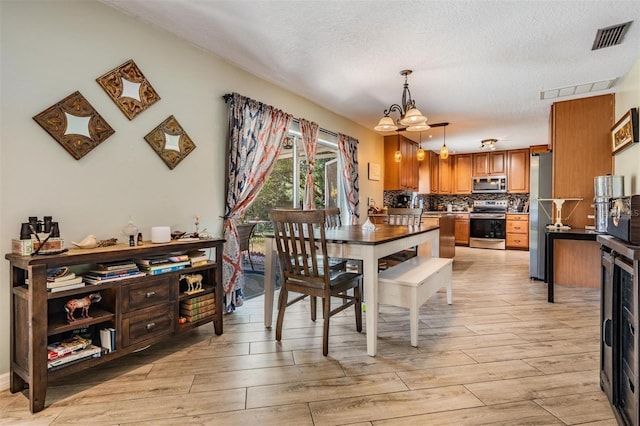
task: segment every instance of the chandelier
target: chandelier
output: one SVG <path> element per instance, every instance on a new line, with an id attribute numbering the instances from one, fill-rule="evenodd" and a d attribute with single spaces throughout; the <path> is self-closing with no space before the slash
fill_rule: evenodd
<path id="1" fill-rule="evenodd" d="M 498 141 L 497 139 L 486 139 L 481 141 L 481 145 L 480 148 L 481 150 L 487 148 L 491 150 L 495 150 L 496 149 L 495 146 Z"/>
<path id="2" fill-rule="evenodd" d="M 384 115 L 380 120 L 377 126 L 373 129 L 377 131 L 395 131 L 399 130 L 416 131 L 423 131 L 431 128 L 427 123 L 427 117 L 423 116 L 421 112 L 415 107 L 415 101 L 411 98 L 411 94 L 409 89 L 407 76 L 412 73 L 412 70 L 403 70 L 399 73 L 404 76 L 405 80 L 402 97 L 402 105 L 394 104 L 384 111 Z M 394 111 L 400 114 L 400 117 L 396 122 L 388 115 Z"/>

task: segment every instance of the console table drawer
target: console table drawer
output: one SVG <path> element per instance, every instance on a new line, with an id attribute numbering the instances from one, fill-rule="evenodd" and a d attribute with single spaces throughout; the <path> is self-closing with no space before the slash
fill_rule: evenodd
<path id="1" fill-rule="evenodd" d="M 122 322 L 123 342 L 124 347 L 149 339 L 166 334 L 172 333 L 175 327 L 175 308 L 173 304 L 166 304 L 165 306 L 142 310 L 133 314 L 124 317 Z"/>
<path id="2" fill-rule="evenodd" d="M 127 313 L 135 310 L 166 303 L 174 299 L 172 292 L 172 286 L 170 277 L 159 277 L 159 278 L 123 286 L 122 292 L 122 303 L 123 313 Z M 173 277 L 174 281 L 177 279 Z"/>

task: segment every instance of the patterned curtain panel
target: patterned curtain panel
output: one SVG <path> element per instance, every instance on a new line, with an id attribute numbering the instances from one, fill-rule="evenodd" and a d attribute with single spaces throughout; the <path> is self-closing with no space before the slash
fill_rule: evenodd
<path id="1" fill-rule="evenodd" d="M 314 184 L 314 177 L 315 163 L 319 130 L 319 124 L 300 118 L 299 121 L 308 166 L 305 184 L 305 190 L 304 209 L 307 210 L 315 209 Z"/>
<path id="2" fill-rule="evenodd" d="M 228 171 L 228 186 L 225 211 L 224 237 L 226 241 L 223 252 L 223 282 L 225 290 L 225 300 L 227 312 L 231 312 L 243 304 L 242 291 L 244 283 L 236 224 L 258 195 L 267 177 L 271 171 L 281 150 L 283 142 L 294 117 L 276 108 L 242 96 L 234 92 L 228 99 L 229 110 Z"/>
<path id="3" fill-rule="evenodd" d="M 358 140 L 352 137 L 342 134 L 338 134 L 338 140 L 339 156 L 342 166 L 342 176 L 343 188 L 350 216 L 350 224 L 355 225 L 359 224 L 359 180 L 357 152 Z"/>

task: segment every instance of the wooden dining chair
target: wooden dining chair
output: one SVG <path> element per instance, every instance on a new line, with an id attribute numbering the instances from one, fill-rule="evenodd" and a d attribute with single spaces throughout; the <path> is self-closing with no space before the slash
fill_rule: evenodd
<path id="1" fill-rule="evenodd" d="M 422 209 L 418 208 L 388 208 L 388 223 L 392 225 L 420 226 L 422 215 Z"/>
<path id="2" fill-rule="evenodd" d="M 269 215 L 272 221 L 283 281 L 278 304 L 279 308 L 276 325 L 276 340 L 280 341 L 282 337 L 282 329 L 286 308 L 310 295 L 311 319 L 316 321 L 316 297 L 322 298 L 323 316 L 323 356 L 328 354 L 329 318 L 351 306 L 355 308 L 356 328 L 359 333 L 362 329 L 362 274 L 343 271 L 334 271 L 330 269 L 325 232 L 326 215 L 324 210 L 295 211 L 291 210 L 272 210 Z M 337 297 L 348 301 L 332 309 L 331 307 L 331 297 Z M 289 301 L 289 292 L 301 294 Z M 346 293 L 353 288 L 353 296 Z"/>
<path id="3" fill-rule="evenodd" d="M 415 226 L 418 227 L 421 225 L 422 215 L 422 209 L 418 208 L 388 208 L 387 219 L 388 224 L 393 225 Z M 378 269 L 382 270 L 417 256 L 417 246 L 400 251 L 379 259 L 378 265 Z"/>
<path id="4" fill-rule="evenodd" d="M 341 217 L 341 210 L 337 207 L 332 207 L 330 208 L 325 208 L 325 226 L 327 229 L 334 228 L 342 226 Z M 329 260 L 330 264 L 330 268 L 337 271 L 339 270 L 346 271 L 347 267 L 347 259 L 344 259 L 331 257 Z"/>

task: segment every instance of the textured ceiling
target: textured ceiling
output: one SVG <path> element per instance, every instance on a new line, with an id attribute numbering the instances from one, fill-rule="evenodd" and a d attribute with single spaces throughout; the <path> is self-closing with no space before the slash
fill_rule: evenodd
<path id="1" fill-rule="evenodd" d="M 478 151 L 481 139 L 498 138 L 498 149 L 511 149 L 547 143 L 549 107 L 554 100 L 540 100 L 540 91 L 625 76 L 640 57 L 640 1 L 489 1 L 329 1 L 295 0 L 286 1 L 100 0 L 106 4 L 166 30 L 257 76 L 274 83 L 369 128 L 373 128 L 386 108 L 401 101 L 403 78 L 399 73 L 403 69 L 414 70 L 408 81 L 417 106 L 431 123 L 450 122 L 446 132 L 447 144 L 451 150 L 461 153 Z M 621 45 L 591 51 L 597 29 L 634 20 Z M 442 127 L 423 132 L 424 148 L 437 150 L 442 142 Z M 616 84 L 611 89 L 555 100 L 562 100 L 615 92 Z M 418 141 L 419 134 L 407 133 L 410 138 Z M 330 129 L 330 122 L 320 124 Z"/>

